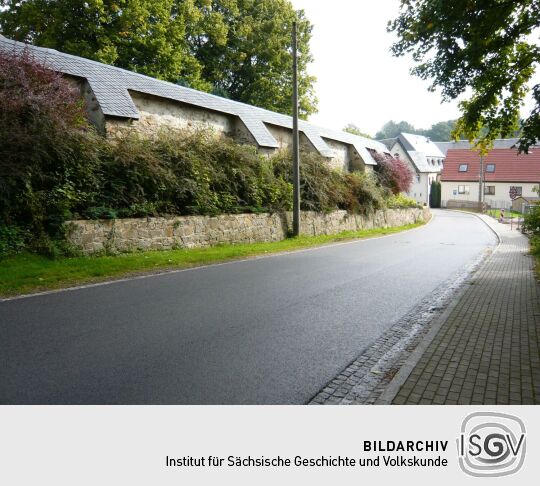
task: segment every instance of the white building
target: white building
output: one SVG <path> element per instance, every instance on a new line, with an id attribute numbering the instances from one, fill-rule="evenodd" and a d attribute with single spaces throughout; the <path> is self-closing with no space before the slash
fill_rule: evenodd
<path id="1" fill-rule="evenodd" d="M 528 154 L 519 154 L 515 147 L 505 149 L 494 149 L 483 159 L 484 179 L 482 201 L 492 208 L 510 208 L 514 199 L 520 196 L 527 198 L 538 196 L 537 190 L 540 182 L 540 148 L 533 148 Z M 477 207 L 479 202 L 480 156 L 476 151 L 464 149 L 449 149 L 441 177 L 442 207 Z"/>
<path id="2" fill-rule="evenodd" d="M 406 195 L 411 198 L 416 200 L 420 205 L 429 205 L 429 197 L 431 189 L 431 183 L 438 180 L 443 167 L 444 155 L 437 145 L 428 138 L 420 135 L 401 133 L 397 138 L 383 141 L 389 148 L 392 155 L 400 158 L 409 164 L 410 169 L 413 171 L 413 183 L 410 190 Z"/>

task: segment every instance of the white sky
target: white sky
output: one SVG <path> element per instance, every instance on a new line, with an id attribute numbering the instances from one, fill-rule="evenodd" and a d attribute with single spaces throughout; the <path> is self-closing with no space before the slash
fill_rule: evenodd
<path id="1" fill-rule="evenodd" d="M 387 22 L 398 16 L 400 0 L 291 0 L 296 9 L 303 9 L 314 27 L 311 48 L 314 60 L 308 71 L 318 78 L 315 88 L 319 101 L 319 112 L 309 118 L 311 122 L 330 128 L 341 129 L 348 123 L 354 123 L 363 131 L 373 136 L 389 120 L 410 122 L 417 128 L 428 128 L 434 123 L 459 117 L 457 102 L 441 103 L 440 94 L 428 92 L 429 83 L 411 75 L 409 71 L 414 64 L 410 57 L 393 58 L 389 50 L 395 36 L 386 32 Z"/>

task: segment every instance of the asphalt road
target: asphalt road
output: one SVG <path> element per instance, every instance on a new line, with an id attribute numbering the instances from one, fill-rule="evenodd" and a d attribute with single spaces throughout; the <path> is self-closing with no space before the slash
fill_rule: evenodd
<path id="1" fill-rule="evenodd" d="M 493 233 L 474 215 L 438 211 L 429 226 L 388 237 L 203 268 L 0 303 L 0 403 L 32 404 L 237 404 L 304 403 L 379 336 L 434 289 L 496 242 Z"/>

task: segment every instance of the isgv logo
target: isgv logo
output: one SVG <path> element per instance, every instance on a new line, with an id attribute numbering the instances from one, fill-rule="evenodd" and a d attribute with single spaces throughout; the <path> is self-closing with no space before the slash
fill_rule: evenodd
<path id="1" fill-rule="evenodd" d="M 526 434 L 524 424 L 521 419 L 512 415 L 494 412 L 476 412 L 466 417 L 462 424 L 460 436 L 457 440 L 459 463 L 462 470 L 469 475 L 477 477 L 499 477 L 516 473 L 522 466 L 525 458 L 526 446 Z"/>

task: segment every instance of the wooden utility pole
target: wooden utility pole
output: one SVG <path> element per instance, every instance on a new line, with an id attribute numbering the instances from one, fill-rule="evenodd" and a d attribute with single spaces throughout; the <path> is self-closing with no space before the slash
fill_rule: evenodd
<path id="1" fill-rule="evenodd" d="M 293 236 L 298 236 L 300 233 L 300 162 L 298 116 L 298 64 L 297 41 L 297 22 L 293 22 L 292 40 L 293 60 L 293 147 Z"/>

